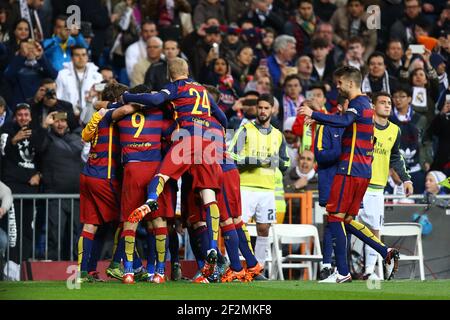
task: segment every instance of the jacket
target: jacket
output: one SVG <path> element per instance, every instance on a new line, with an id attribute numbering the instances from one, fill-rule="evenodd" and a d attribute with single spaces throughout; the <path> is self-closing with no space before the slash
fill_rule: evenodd
<path id="1" fill-rule="evenodd" d="M 56 71 L 60 71 L 64 68 L 63 64 L 71 61 L 71 48 L 74 46 L 81 46 L 88 49 L 88 45 L 81 33 L 76 36 L 69 36 L 67 40 L 67 47 L 65 51 L 61 48 L 62 40 L 58 36 L 54 36 L 51 38 L 43 40 L 43 48 L 46 56 L 51 62 L 53 67 Z"/>

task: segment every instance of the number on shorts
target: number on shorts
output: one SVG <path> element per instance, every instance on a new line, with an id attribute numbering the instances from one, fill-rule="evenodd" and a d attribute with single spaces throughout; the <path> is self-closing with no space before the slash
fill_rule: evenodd
<path id="1" fill-rule="evenodd" d="M 274 220 L 274 211 L 273 209 L 269 209 L 268 212 L 268 220 L 270 221 Z"/>

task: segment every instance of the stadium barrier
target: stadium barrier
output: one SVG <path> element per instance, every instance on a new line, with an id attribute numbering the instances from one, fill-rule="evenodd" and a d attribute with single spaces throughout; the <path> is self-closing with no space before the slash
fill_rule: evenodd
<path id="1" fill-rule="evenodd" d="M 49 205 L 50 201 L 57 201 L 58 213 L 58 222 L 57 260 L 61 262 L 61 253 L 62 249 L 61 236 L 61 225 L 62 201 L 69 202 L 70 212 L 69 226 L 70 234 L 69 240 L 70 246 L 70 257 L 74 256 L 75 244 L 78 239 L 74 235 L 74 217 L 79 217 L 79 213 L 75 211 L 75 201 L 79 201 L 79 194 L 14 194 L 13 196 L 18 208 L 12 208 L 14 216 L 14 209 L 19 211 L 15 216 L 19 219 L 14 223 L 13 219 L 8 218 L 8 226 L 6 231 L 8 236 L 8 241 L 6 253 L 6 261 L 10 261 L 11 239 L 18 247 L 18 259 L 22 262 L 23 254 L 23 219 L 24 201 L 31 201 L 33 209 L 32 230 L 32 250 L 30 260 L 35 262 L 38 257 L 40 261 L 48 261 L 49 257 L 49 231 L 47 227 L 49 219 Z M 286 193 L 285 197 L 287 204 L 287 217 L 284 221 L 288 223 L 317 224 L 322 224 L 322 212 L 317 212 L 315 203 L 318 198 L 317 194 L 310 191 L 303 193 Z M 404 196 L 385 195 L 386 200 L 385 207 L 393 208 L 393 210 L 400 210 L 406 208 L 409 220 L 410 208 L 425 209 L 430 208 L 430 204 L 424 203 L 410 203 L 396 202 L 404 198 Z M 44 238 L 43 252 L 39 252 L 41 256 L 37 257 L 36 250 L 37 236 L 37 232 L 38 218 L 43 219 Z M 404 218 L 392 219 L 389 214 L 385 222 L 397 222 L 408 219 Z M 423 195 L 413 195 L 408 198 L 410 199 L 424 201 Z M 439 200 L 450 201 L 450 195 L 438 196 L 435 199 Z M 447 205 L 445 222 L 450 221 L 450 210 Z M 19 239 L 13 239 L 14 228 L 18 231 Z M 299 206 L 298 210 L 294 210 L 294 202 L 299 200 Z M 426 242 L 424 247 L 425 257 L 427 256 Z M 220 246 L 224 248 L 223 241 Z M 304 250 L 304 246 L 300 249 Z"/>

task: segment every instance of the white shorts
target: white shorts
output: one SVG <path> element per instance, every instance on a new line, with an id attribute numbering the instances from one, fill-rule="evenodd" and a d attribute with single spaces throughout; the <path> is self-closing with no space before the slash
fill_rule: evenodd
<path id="1" fill-rule="evenodd" d="M 367 191 L 363 198 L 363 208 L 359 212 L 358 217 L 361 222 L 366 225 L 370 228 L 374 230 L 380 230 L 384 223 L 384 194 L 381 192 L 375 192 Z"/>
<path id="2" fill-rule="evenodd" d="M 275 194 L 273 190 L 261 191 L 246 189 L 241 187 L 242 220 L 246 223 L 254 216 L 257 223 L 269 223 L 276 222 L 276 215 Z"/>

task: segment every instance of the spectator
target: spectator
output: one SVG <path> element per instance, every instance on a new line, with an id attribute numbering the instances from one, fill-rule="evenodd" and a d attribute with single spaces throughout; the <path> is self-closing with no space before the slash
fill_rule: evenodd
<path id="1" fill-rule="evenodd" d="M 401 134 L 400 141 L 400 151 L 403 157 L 412 181 L 414 185 L 415 192 L 422 193 L 424 189 L 424 185 L 425 171 L 429 171 L 431 160 L 431 155 L 429 149 L 429 144 L 424 142 L 424 137 L 427 124 L 426 117 L 415 111 L 411 104 L 412 98 L 412 89 L 407 85 L 400 85 L 393 93 L 393 113 L 389 119 L 390 121 L 399 126 Z"/>
<path id="2" fill-rule="evenodd" d="M 8 213 L 11 208 L 13 203 L 13 199 L 11 189 L 2 182 L 0 180 L 0 198 L 1 202 L 0 213 L 0 281 L 4 280 L 3 279 L 3 273 L 4 267 L 6 260 L 5 254 L 7 249 L 8 244 L 9 222 L 9 217 Z"/>
<path id="3" fill-rule="evenodd" d="M 0 71 L 4 70 L 13 58 L 19 51 L 21 43 L 27 41 L 31 38 L 30 31 L 30 27 L 28 21 L 24 19 L 19 19 L 13 27 L 12 30 L 11 35 L 8 41 L 4 43 L 6 51 L 3 59 L 1 59 Z"/>
<path id="4" fill-rule="evenodd" d="M 357 37 L 353 37 L 349 39 L 349 43 L 348 47 L 346 51 L 345 58 L 343 62 L 343 65 L 351 66 L 356 68 L 361 71 L 362 74 L 365 74 L 365 62 L 363 57 L 365 49 L 364 42 L 361 38 Z"/>
<path id="5" fill-rule="evenodd" d="M 284 181 L 285 191 L 293 193 L 296 192 L 303 192 L 309 190 L 317 190 L 318 186 L 318 183 L 316 171 L 314 169 L 314 156 L 313 152 L 309 150 L 305 150 L 299 154 L 297 165 L 289 170 L 284 177 Z"/>
<path id="6" fill-rule="evenodd" d="M 133 69 L 136 63 L 147 56 L 147 41 L 152 37 L 158 35 L 158 31 L 155 23 L 148 20 L 146 20 L 141 23 L 141 29 L 140 36 L 139 40 L 128 46 L 125 52 L 125 60 L 127 75 L 131 80 Z"/>
<path id="7" fill-rule="evenodd" d="M 0 128 L 7 124 L 11 121 L 11 111 L 8 107 L 6 103 L 6 102 L 2 96 L 0 96 Z"/>
<path id="8" fill-rule="evenodd" d="M 317 79 L 321 82 L 330 86 L 332 82 L 333 72 L 335 68 L 332 57 L 329 54 L 329 44 L 325 39 L 321 38 L 314 38 L 311 43 L 312 51 L 312 55 L 313 69 L 312 76 Z"/>
<path id="9" fill-rule="evenodd" d="M 115 81 L 116 81 L 114 74 L 114 72 L 112 68 L 108 66 L 103 66 L 98 70 L 101 75 L 102 75 L 103 79 L 103 81 L 106 81 L 107 83 L 111 83 Z"/>
<path id="10" fill-rule="evenodd" d="M 26 19 L 31 27 L 30 29 L 31 33 L 30 35 L 33 40 L 40 42 L 43 40 L 44 36 L 42 28 L 42 24 L 39 16 L 37 11 L 42 8 L 44 4 L 44 0 L 28 0 L 23 2 L 21 1 L 17 1 L 12 3 L 12 8 L 10 16 L 8 19 L 10 20 L 12 24 L 16 25 L 17 21 L 21 19 Z M 22 8 L 21 4 L 25 4 Z"/>
<path id="11" fill-rule="evenodd" d="M 435 103 L 437 102 L 439 93 L 439 80 L 436 71 L 432 66 L 430 60 L 431 51 L 425 48 L 425 53 L 421 55 L 421 59 L 417 59 L 412 62 L 412 56 L 411 49 L 408 49 L 405 54 L 406 56 L 405 63 L 400 72 L 400 80 L 407 82 L 412 86 L 412 105 L 415 111 L 426 116 L 428 125 L 435 115 Z"/>
<path id="12" fill-rule="evenodd" d="M 222 4 L 219 0 L 200 0 L 197 6 L 195 7 L 193 17 L 193 21 L 195 29 L 200 28 L 202 24 L 206 22 L 208 18 L 216 18 L 220 24 L 225 24 L 225 11 Z"/>
<path id="13" fill-rule="evenodd" d="M 33 96 L 39 83 L 45 78 L 56 78 L 57 73 L 51 65 L 50 61 L 45 57 L 44 52 L 40 44 L 33 40 L 21 43 L 18 55 L 14 56 L 9 65 L 5 71 L 5 77 L 10 83 L 12 90 L 11 105 L 15 105 L 18 103 L 24 102 L 29 98 Z"/>
<path id="14" fill-rule="evenodd" d="M 9 40 L 9 34 L 8 15 L 8 4 L 4 3 L 0 3 L 0 42 L 5 42 Z"/>
<path id="15" fill-rule="evenodd" d="M 254 53 L 252 47 L 245 45 L 247 46 L 243 46 L 239 49 L 235 60 L 230 61 L 231 73 L 233 78 L 237 80 L 238 87 L 242 90 L 244 89 L 254 72 L 252 64 L 254 60 Z"/>
<path id="16" fill-rule="evenodd" d="M 281 105 L 280 116 L 280 120 L 284 123 L 287 119 L 292 117 L 295 118 L 297 114 L 297 110 L 305 99 L 305 97 L 300 93 L 302 92 L 301 81 L 297 74 L 293 74 L 286 77 L 284 85 L 284 91 L 280 101 L 282 101 Z"/>
<path id="17" fill-rule="evenodd" d="M 447 62 L 443 56 L 437 53 L 432 53 L 430 57 L 430 61 L 431 65 L 436 71 L 437 75 L 439 79 L 439 83 L 438 98 L 436 102 L 436 107 L 440 110 L 444 103 L 445 99 L 445 95 L 449 87 L 449 81 L 448 76 L 446 72 L 446 62 Z"/>
<path id="18" fill-rule="evenodd" d="M 252 10 L 248 11 L 240 21 L 247 20 L 252 22 L 255 27 L 260 28 L 270 27 L 274 29 L 278 34 L 281 34 L 283 30 L 284 24 L 283 18 L 281 14 L 274 8 L 273 4 L 273 0 L 252 0 Z"/>
<path id="19" fill-rule="evenodd" d="M 229 1 L 224 1 L 225 8 L 227 21 L 231 24 L 232 23 L 236 23 L 242 19 L 243 19 L 244 15 L 251 10 L 252 0 L 245 1 L 239 0 L 227 0 Z"/>
<path id="20" fill-rule="evenodd" d="M 369 16 L 364 9 L 364 4 L 362 0 L 349 0 L 346 6 L 336 10 L 330 20 L 330 22 L 334 29 L 333 42 L 338 45 L 343 49 L 346 50 L 348 46 L 348 40 L 354 36 L 358 36 L 365 40 L 365 45 L 366 51 L 364 56 L 364 60 L 368 58 L 376 48 L 377 40 L 377 35 L 376 30 L 369 30 L 367 27 L 367 20 Z"/>
<path id="21" fill-rule="evenodd" d="M 130 80 L 132 87 L 144 83 L 145 75 L 150 66 L 154 63 L 160 62 L 162 57 L 163 46 L 163 42 L 160 38 L 155 36 L 147 40 L 147 56 L 142 58 L 134 65 Z"/>
<path id="22" fill-rule="evenodd" d="M 67 114 L 63 112 L 55 112 L 49 114 L 46 119 L 45 125 L 52 128 L 45 137 L 40 151 L 42 156 L 42 179 L 44 192 L 52 194 L 71 194 L 79 192 L 79 177 L 83 166 L 81 158 L 82 145 L 81 136 L 81 128 L 77 128 L 74 132 L 70 132 L 67 121 Z M 75 256 L 70 257 L 70 244 L 70 230 L 73 230 L 73 238 L 76 239 L 80 231 L 79 216 L 79 199 L 75 201 L 54 199 L 49 201 L 48 208 L 48 239 L 49 259 L 58 261 L 60 257 L 64 260 L 74 260 Z M 61 248 L 66 248 L 65 252 L 60 256 L 58 250 L 58 242 L 61 242 Z M 71 229 L 71 210 L 73 202 L 73 229 Z M 58 239 L 59 230 L 62 238 Z M 64 245 L 64 238 L 66 238 L 66 245 Z M 62 209 L 59 214 L 59 207 Z"/>
<path id="23" fill-rule="evenodd" d="M 57 99 L 56 92 L 56 82 L 52 79 L 46 78 L 40 82 L 39 87 L 33 97 L 27 100 L 31 108 L 33 122 L 33 126 L 41 126 L 45 129 L 49 128 L 44 124 L 48 114 L 56 111 L 61 112 L 66 112 L 70 129 L 75 130 L 79 125 L 74 114 L 73 107 L 69 102 Z"/>
<path id="24" fill-rule="evenodd" d="M 425 182 L 425 192 L 426 194 L 439 195 L 444 195 L 446 194 L 445 189 L 440 185 L 439 184 L 445 180 L 446 176 L 443 172 L 439 171 L 431 171 L 427 174 Z"/>
<path id="25" fill-rule="evenodd" d="M 313 0 L 299 0 L 298 3 L 298 8 L 294 15 L 289 20 L 284 26 L 284 33 L 288 35 L 293 36 L 296 40 L 296 50 L 298 54 L 306 54 L 310 52 L 311 39 L 314 33 L 316 28 L 320 21 L 318 17 L 315 16 L 313 5 Z"/>
<path id="26" fill-rule="evenodd" d="M 285 138 L 287 147 L 287 152 L 288 156 L 290 159 L 290 168 L 294 168 L 297 164 L 300 144 L 300 140 L 299 137 L 294 134 L 293 135 L 292 128 L 295 121 L 295 117 L 290 117 L 285 120 L 283 124 L 283 134 Z"/>
<path id="27" fill-rule="evenodd" d="M 418 17 L 421 16 L 421 11 L 420 0 L 404 0 L 404 16 L 399 20 L 393 24 L 390 30 L 390 38 L 402 40 L 403 48 L 407 48 L 409 44 L 413 43 L 415 41 L 414 32 L 414 27 Z"/>
<path id="28" fill-rule="evenodd" d="M 44 130 L 37 126 L 32 128 L 31 107 L 27 104 L 23 103 L 17 105 L 15 109 L 13 122 L 9 125 L 3 127 L 0 139 L 0 146 L 2 157 L 2 174 L 1 181 L 8 185 L 14 194 L 38 194 L 41 177 L 39 165 L 39 155 L 38 150 L 45 134 Z M 32 200 L 23 200 L 23 202 L 15 199 L 14 204 L 16 217 L 16 221 L 23 226 L 18 231 L 18 242 L 15 250 L 12 252 L 13 260 L 17 263 L 24 261 L 31 257 L 33 238 L 32 225 L 34 209 Z M 19 248 L 22 248 L 22 258 L 20 255 Z"/>
<path id="29" fill-rule="evenodd" d="M 447 90 L 447 93 L 445 103 L 440 112 L 433 120 L 428 130 L 429 140 L 432 136 L 437 138 L 437 149 L 435 153 L 434 160 L 431 166 L 431 170 L 436 170 L 443 171 L 448 177 L 450 174 L 450 95 Z"/>
<path id="30" fill-rule="evenodd" d="M 369 71 L 367 75 L 363 78 L 362 87 L 362 93 L 374 93 L 382 91 L 390 93 L 394 92 L 398 83 L 397 79 L 396 79 L 387 72 L 385 61 L 385 57 L 383 53 L 377 51 L 372 53 L 368 59 L 368 67 Z"/>
<path id="31" fill-rule="evenodd" d="M 403 64 L 402 58 L 404 54 L 404 51 L 402 41 L 395 39 L 388 41 L 386 52 L 386 68 L 389 74 L 394 77 L 398 78 L 400 70 Z"/>
<path id="32" fill-rule="evenodd" d="M 180 13 L 189 14 L 189 18 L 192 11 L 190 1 L 186 0 L 163 1 L 155 0 L 148 0 L 144 1 L 141 1 L 141 12 L 142 16 L 147 17 L 156 22 L 160 34 L 159 35 L 164 42 L 169 39 L 180 40 L 182 35 L 186 33 L 182 21 L 180 17 Z"/>
<path id="33" fill-rule="evenodd" d="M 163 86 L 170 82 L 170 76 L 169 78 L 167 63 L 176 57 L 180 56 L 180 49 L 177 41 L 171 40 L 166 40 L 163 45 L 163 51 L 165 59 L 162 59 L 159 61 L 151 64 L 145 74 L 144 83 L 150 90 L 157 91 L 162 90 Z"/>
<path id="34" fill-rule="evenodd" d="M 314 10 L 316 14 L 320 19 L 320 20 L 328 22 L 331 18 L 333 14 L 336 10 L 337 8 L 335 4 L 330 0 L 314 0 Z"/>
<path id="35" fill-rule="evenodd" d="M 297 61 L 297 65 L 298 75 L 301 83 L 303 96 L 310 87 L 310 85 L 318 80 L 312 76 L 313 70 L 313 65 L 311 57 L 307 55 L 304 55 L 299 57 Z"/>
<path id="36" fill-rule="evenodd" d="M 260 44 L 256 46 L 255 51 L 256 58 L 260 65 L 266 65 L 267 63 L 267 58 L 271 55 L 273 54 L 273 48 L 274 40 L 276 36 L 274 29 L 268 27 L 264 29 L 263 30 L 261 34 L 261 40 Z M 263 62 L 260 61 L 264 58 Z"/>
<path id="37" fill-rule="evenodd" d="M 53 37 L 43 41 L 43 46 L 45 55 L 51 62 L 54 69 L 58 72 L 63 69 L 63 64 L 71 61 L 71 47 L 78 46 L 88 48 L 88 44 L 75 24 L 71 29 L 68 29 L 66 22 L 68 18 L 65 16 L 58 16 L 55 21 L 53 32 Z"/>
<path id="38" fill-rule="evenodd" d="M 282 86 L 287 75 L 291 70 L 288 68 L 293 67 L 293 60 L 296 54 L 296 41 L 294 37 L 286 35 L 281 35 L 276 38 L 274 44 L 274 54 L 270 56 L 267 60 L 267 66 L 268 66 L 270 75 L 273 81 L 275 86 L 280 87 Z"/>
<path id="39" fill-rule="evenodd" d="M 260 28 L 256 28 L 253 22 L 249 20 L 243 20 L 240 25 L 241 29 L 240 37 L 243 43 L 252 47 L 252 48 L 256 48 L 260 42 L 261 35 Z"/>
<path id="40" fill-rule="evenodd" d="M 333 36 L 334 32 L 332 23 L 326 22 L 321 22 L 316 28 L 316 29 L 315 33 L 313 37 L 316 38 L 322 38 L 328 41 L 330 53 L 329 54 L 333 59 L 333 64 L 338 65 L 344 58 L 344 51 L 346 50 L 343 50 L 338 46 L 333 43 Z M 349 40 L 353 38 L 355 37 L 351 37 Z"/>
<path id="41" fill-rule="evenodd" d="M 86 103 L 86 97 L 93 84 L 100 83 L 103 79 L 102 75 L 97 71 L 98 67 L 94 64 L 88 61 L 87 49 L 83 47 L 72 47 L 72 61 L 64 64 L 64 69 L 59 72 L 56 81 L 56 95 L 59 99 L 67 101 L 71 103 L 73 107 L 74 114 L 81 119 L 84 119 L 85 113 L 87 112 Z"/>
<path id="42" fill-rule="evenodd" d="M 226 28 L 225 34 L 227 34 L 223 40 L 222 45 L 222 51 L 223 57 L 229 61 L 235 60 L 238 54 L 239 49 L 243 46 L 243 44 L 239 36 L 241 31 L 236 24 L 232 24 Z M 223 26 L 221 29 L 224 30 Z"/>
<path id="43" fill-rule="evenodd" d="M 256 106 L 258 97 L 260 96 L 259 92 L 255 91 L 245 91 L 244 96 L 237 100 L 234 106 L 233 105 L 233 110 L 236 111 L 237 115 L 232 117 L 228 123 L 228 127 L 231 129 L 236 130 L 241 126 L 256 118 L 256 114 L 257 110 Z"/>
<path id="44" fill-rule="evenodd" d="M 222 41 L 219 26 L 219 21 L 215 18 L 209 18 L 204 25 L 203 25 L 196 31 L 186 37 L 181 47 L 183 52 L 185 53 L 188 59 L 194 79 L 201 79 L 201 71 L 204 66 L 209 64 L 213 59 L 217 59 L 221 51 L 220 45 Z M 214 42 L 218 46 L 213 46 Z"/>
<path id="45" fill-rule="evenodd" d="M 302 115 L 297 115 L 292 130 L 294 134 L 300 137 L 301 141 L 300 151 L 309 150 L 313 151 L 314 147 L 317 123 L 313 123 L 310 125 L 305 124 L 305 117 Z M 325 96 L 326 92 L 325 88 L 322 84 L 318 83 L 310 87 L 310 100 L 302 102 L 310 105 L 313 110 L 318 112 L 327 113 L 326 104 L 326 98 Z"/>
<path id="46" fill-rule="evenodd" d="M 230 66 L 226 59 L 220 57 L 217 59 L 212 61 L 210 67 L 204 73 L 208 75 L 204 82 L 208 84 L 213 86 L 218 89 L 220 97 L 217 103 L 220 108 L 226 115 L 229 120 L 235 113 L 232 108 L 238 98 L 239 98 L 241 91 L 237 82 L 234 78 L 230 73 Z"/>

